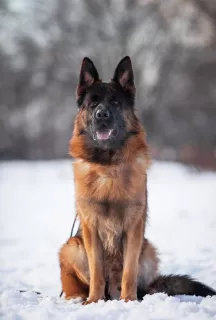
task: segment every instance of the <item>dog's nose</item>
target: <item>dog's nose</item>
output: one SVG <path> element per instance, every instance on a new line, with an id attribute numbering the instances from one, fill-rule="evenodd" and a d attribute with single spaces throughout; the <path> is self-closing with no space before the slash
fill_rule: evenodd
<path id="1" fill-rule="evenodd" d="M 105 108 L 104 107 L 100 107 L 96 112 L 96 118 L 99 120 L 108 120 L 110 116 L 110 115 L 109 111 Z"/>

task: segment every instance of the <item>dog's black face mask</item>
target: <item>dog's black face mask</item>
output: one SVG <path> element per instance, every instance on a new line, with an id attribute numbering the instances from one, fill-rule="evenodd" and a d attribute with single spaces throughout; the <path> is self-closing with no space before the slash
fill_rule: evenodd
<path id="1" fill-rule="evenodd" d="M 91 136 L 92 142 L 96 147 L 104 149 L 115 149 L 121 146 L 127 134 L 125 121 L 124 116 L 125 101 L 123 93 L 119 90 L 120 92 L 116 89 L 114 85 L 110 84 L 101 83 L 97 83 L 92 85 L 85 97 L 81 108 L 86 108 L 87 126 L 87 133 Z"/>
<path id="2" fill-rule="evenodd" d="M 133 129 L 127 124 L 135 117 L 134 112 L 134 102 L 135 88 L 133 78 L 133 74 L 131 62 L 129 57 L 125 57 L 119 64 L 116 69 L 113 79 L 110 83 L 100 82 L 97 71 L 93 63 L 88 58 L 84 58 L 81 70 L 79 83 L 77 89 L 77 101 L 80 112 L 84 112 L 85 122 L 85 128 L 83 128 L 81 133 L 86 135 L 88 139 L 88 143 L 97 148 L 105 150 L 116 150 L 122 146 L 126 138 L 132 133 Z"/>

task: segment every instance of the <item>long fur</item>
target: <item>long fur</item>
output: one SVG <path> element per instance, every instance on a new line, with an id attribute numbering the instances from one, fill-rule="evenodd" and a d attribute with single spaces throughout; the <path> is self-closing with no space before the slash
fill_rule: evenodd
<path id="1" fill-rule="evenodd" d="M 158 268 L 159 262 L 157 251 L 149 241 L 144 238 L 147 215 L 147 170 L 151 162 L 145 132 L 135 112 L 135 90 L 133 70 L 130 58 L 125 56 L 118 64 L 111 82 L 107 83 L 101 81 L 93 63 L 89 58 L 84 58 L 81 68 L 79 81 L 76 93 L 79 110 L 75 122 L 73 134 L 69 146 L 69 154 L 75 158 L 74 165 L 76 207 L 81 226 L 79 232 L 75 237 L 71 237 L 61 249 L 59 255 L 60 260 L 62 288 L 67 298 L 81 296 L 85 304 L 95 302 L 108 296 L 112 299 L 120 298 L 127 301 L 142 297 L 145 293 L 163 292 L 170 294 L 196 294 L 200 295 L 215 294 L 214 290 L 186 276 L 158 276 Z"/>
<path id="2" fill-rule="evenodd" d="M 201 296 L 203 297 L 215 295 L 216 293 L 213 289 L 206 285 L 200 282 L 193 279 L 187 275 L 176 275 L 170 274 L 172 275 L 166 275 L 157 277 L 150 285 L 148 289 L 148 293 L 151 294 L 159 292 L 163 292 L 170 296 L 177 295 L 192 295 Z M 139 292 L 139 296 L 140 294 L 142 297 L 143 292 Z"/>

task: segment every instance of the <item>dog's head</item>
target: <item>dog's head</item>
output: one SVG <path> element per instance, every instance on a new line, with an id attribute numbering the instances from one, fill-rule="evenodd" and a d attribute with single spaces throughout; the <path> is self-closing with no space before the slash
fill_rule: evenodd
<path id="1" fill-rule="evenodd" d="M 112 79 L 109 83 L 103 82 L 100 79 L 97 70 L 92 61 L 88 58 L 84 58 L 82 63 L 79 81 L 76 92 L 77 103 L 79 110 L 75 123 L 74 131 L 74 135 L 71 141 L 70 148 L 70 152 L 73 156 L 78 157 L 85 158 L 96 162 L 98 157 L 100 158 L 107 154 L 111 155 L 122 149 L 129 138 L 139 132 L 140 128 L 139 122 L 134 111 L 135 93 L 134 76 L 130 58 L 127 56 L 121 60 L 117 66 Z"/>

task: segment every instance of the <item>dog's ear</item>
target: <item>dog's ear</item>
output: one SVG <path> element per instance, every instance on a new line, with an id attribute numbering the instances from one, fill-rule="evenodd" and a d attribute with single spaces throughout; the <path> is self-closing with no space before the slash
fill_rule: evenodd
<path id="1" fill-rule="evenodd" d="M 99 81 L 100 81 L 98 73 L 96 68 L 93 63 L 89 58 L 85 57 L 82 62 L 80 73 L 79 82 L 76 91 L 76 98 L 78 106 L 80 106 L 81 105 L 85 94 L 88 87 L 90 87 L 94 82 Z"/>
<path id="2" fill-rule="evenodd" d="M 129 93 L 133 95 L 135 94 L 136 88 L 135 90 L 134 77 L 133 70 L 131 60 L 129 56 L 126 56 L 120 61 L 116 68 L 112 81 L 113 82 L 120 84 L 123 89 Z"/>

